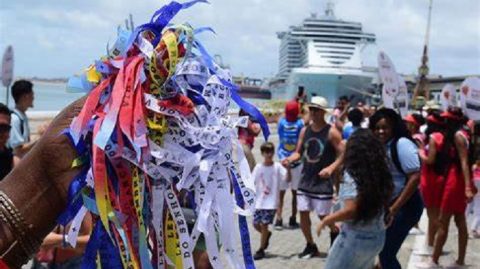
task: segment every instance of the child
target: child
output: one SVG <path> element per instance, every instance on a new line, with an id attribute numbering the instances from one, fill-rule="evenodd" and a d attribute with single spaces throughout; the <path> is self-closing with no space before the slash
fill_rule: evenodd
<path id="1" fill-rule="evenodd" d="M 304 126 L 304 122 L 299 116 L 299 104 L 295 101 L 288 101 L 285 106 L 285 116 L 279 121 L 278 126 L 279 143 L 278 148 L 277 155 L 280 161 L 281 161 L 290 156 L 295 151 L 301 131 Z M 297 210 L 297 191 L 301 176 L 303 166 L 301 161 L 291 163 L 288 167 L 289 171 L 293 174 L 291 181 L 291 183 L 283 182 L 280 183 L 280 191 L 279 204 L 276 216 L 276 221 L 274 227 L 277 230 L 282 230 L 283 228 L 282 214 L 283 210 L 283 202 L 287 189 L 291 188 L 292 196 L 292 204 L 291 202 L 292 213 L 289 222 L 289 227 L 293 229 L 300 228 L 296 220 Z"/>
<path id="2" fill-rule="evenodd" d="M 274 145 L 270 142 L 265 142 L 260 149 L 264 159 L 262 163 L 256 165 L 253 171 L 252 175 L 254 179 L 256 188 L 256 201 L 254 217 L 254 228 L 261 234 L 260 247 L 254 255 L 255 260 L 263 259 L 265 256 L 265 251 L 268 247 L 271 234 L 268 228 L 268 225 L 273 223 L 274 218 L 278 204 L 280 188 L 279 190 L 280 181 L 286 179 L 286 171 L 279 162 L 273 162 L 274 150 Z"/>

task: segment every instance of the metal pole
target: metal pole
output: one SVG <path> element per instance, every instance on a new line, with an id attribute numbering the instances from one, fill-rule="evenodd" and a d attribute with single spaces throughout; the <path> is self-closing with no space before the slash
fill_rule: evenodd
<path id="1" fill-rule="evenodd" d="M 429 44 L 430 29 L 431 23 L 431 18 L 432 8 L 433 0 L 430 0 L 429 3 L 429 10 L 427 23 L 427 27 L 425 39 L 425 43 L 424 43 L 427 48 Z"/>
<path id="2" fill-rule="evenodd" d="M 6 89 L 6 105 L 8 108 L 9 98 L 9 88 L 11 87 L 7 86 Z"/>
<path id="3" fill-rule="evenodd" d="M 132 32 L 134 30 L 134 26 L 133 17 L 131 13 L 129 14 L 130 26 Z"/>

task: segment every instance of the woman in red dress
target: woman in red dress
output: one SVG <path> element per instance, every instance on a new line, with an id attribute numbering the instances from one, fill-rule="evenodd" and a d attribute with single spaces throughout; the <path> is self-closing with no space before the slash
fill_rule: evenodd
<path id="1" fill-rule="evenodd" d="M 455 262 L 455 266 L 460 268 L 465 265 L 465 257 L 468 238 L 468 231 L 466 221 L 465 212 L 467 204 L 473 197 L 473 190 L 471 182 L 468 156 L 469 138 L 470 134 L 467 130 L 466 125 L 468 119 L 464 116 L 460 108 L 450 108 L 441 115 L 446 121 L 447 129 L 445 133 L 444 145 L 438 156 L 444 156 L 447 161 L 443 164 L 446 169 L 446 177 L 445 186 L 442 193 L 442 197 L 440 205 L 439 225 L 434 244 L 434 249 L 432 259 L 426 263 L 417 265 L 417 268 L 438 268 L 439 258 L 448 235 L 449 225 L 452 215 L 458 230 L 458 257 Z"/>
<path id="2" fill-rule="evenodd" d="M 445 174 L 441 170 L 443 160 L 437 156 L 439 151 L 441 153 L 444 143 L 444 136 L 445 124 L 443 119 L 438 112 L 427 117 L 427 129 L 425 133 L 426 140 L 424 146 L 420 148 L 419 155 L 423 163 L 421 171 L 420 189 L 424 203 L 427 212 L 428 220 L 427 245 L 425 249 L 418 251 L 417 254 L 422 255 L 432 255 L 435 236 L 438 226 L 438 220 L 440 213 L 441 198 L 445 182 Z"/>

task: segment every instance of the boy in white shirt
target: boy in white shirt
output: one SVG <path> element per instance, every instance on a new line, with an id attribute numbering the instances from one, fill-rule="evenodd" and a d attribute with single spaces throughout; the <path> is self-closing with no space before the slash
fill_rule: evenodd
<path id="1" fill-rule="evenodd" d="M 268 247 L 271 234 L 268 228 L 268 225 L 273 223 L 274 218 L 278 204 L 280 189 L 280 180 L 286 180 L 287 170 L 278 162 L 273 162 L 274 150 L 274 144 L 270 142 L 265 142 L 260 148 L 264 161 L 261 163 L 256 165 L 253 171 L 252 175 L 254 179 L 256 188 L 256 201 L 254 217 L 254 227 L 261 235 L 260 247 L 254 256 L 255 260 L 263 259 L 265 256 L 265 251 Z"/>

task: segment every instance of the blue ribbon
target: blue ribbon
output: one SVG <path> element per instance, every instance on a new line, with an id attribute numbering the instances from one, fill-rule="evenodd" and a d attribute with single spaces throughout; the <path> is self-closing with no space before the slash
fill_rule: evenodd
<path id="1" fill-rule="evenodd" d="M 207 51 L 199 41 L 194 41 L 193 44 L 199 51 L 200 52 L 205 63 L 210 70 L 211 70 L 212 74 L 216 74 L 217 68 L 215 67 L 213 58 L 211 57 Z"/>
<path id="2" fill-rule="evenodd" d="M 96 264 L 96 260 L 97 252 L 100 246 L 100 240 L 102 227 L 102 223 L 98 220 L 91 234 L 84 253 L 81 268 L 84 269 L 95 269 L 97 268 Z"/>
<path id="3" fill-rule="evenodd" d="M 239 88 L 234 84 L 222 78 L 219 78 L 223 85 L 231 89 L 231 97 L 239 107 L 245 111 L 248 114 L 258 121 L 261 127 L 265 140 L 267 141 L 270 134 L 268 124 L 265 119 L 262 113 L 253 105 L 249 103 L 242 99 L 242 98 L 238 93 Z M 200 42 L 194 40 L 194 45 L 200 52 L 206 64 L 213 74 L 217 74 L 213 59 L 206 50 Z"/>
<path id="4" fill-rule="evenodd" d="M 71 132 L 72 131 L 70 128 L 66 128 L 59 134 L 62 135 L 66 135 L 69 140 L 71 144 L 75 149 L 77 153 L 77 155 L 82 156 L 86 154 L 88 148 L 89 148 L 86 144 L 84 140 L 79 140 L 79 142 L 75 145 L 74 139 Z"/>
<path id="5" fill-rule="evenodd" d="M 121 268 L 123 267 L 118 249 L 112 241 L 102 226 L 101 232 L 99 236 L 100 240 L 100 246 L 98 250 L 100 257 L 102 268 Z"/>
<path id="6" fill-rule="evenodd" d="M 216 34 L 216 32 L 212 29 L 214 28 L 208 27 L 201 27 L 194 29 L 193 33 L 196 35 L 204 32 L 212 32 L 210 33 Z"/>
<path id="7" fill-rule="evenodd" d="M 242 99 L 238 92 L 238 86 L 223 79 L 220 79 L 222 83 L 223 84 L 231 89 L 231 97 L 240 108 L 242 109 L 256 120 L 258 121 L 261 127 L 265 140 L 266 141 L 268 141 L 268 138 L 270 134 L 268 124 L 265 119 L 262 113 L 253 105 L 249 103 Z"/>
<path id="8" fill-rule="evenodd" d="M 98 217 L 99 213 L 98 208 L 97 209 L 96 201 L 92 198 L 86 195 L 87 194 L 82 194 L 83 202 L 84 206 L 93 214 L 97 215 Z"/>
<path id="9" fill-rule="evenodd" d="M 100 261 L 103 268 L 122 268 L 121 260 L 119 255 L 118 250 L 115 245 L 111 241 L 105 229 L 99 220 L 95 225 L 95 227 L 91 235 L 84 254 L 81 269 L 97 269 L 96 263 L 97 253 L 100 255 Z"/>
<path id="10" fill-rule="evenodd" d="M 155 39 L 152 42 L 152 44 L 155 48 L 157 46 L 161 36 L 161 32 L 168 24 L 171 20 L 180 10 L 189 8 L 195 4 L 200 2 L 205 3 L 209 3 L 205 0 L 192 0 L 194 1 L 187 2 L 182 4 L 175 1 L 170 2 L 170 4 L 164 6 L 155 12 L 151 19 L 149 23 L 144 24 L 137 27 L 138 33 L 142 31 L 149 30 L 156 35 Z"/>
<path id="11" fill-rule="evenodd" d="M 111 73 L 111 70 L 109 66 L 103 62 L 98 60 L 96 61 L 95 62 L 95 67 L 97 71 L 103 74 L 105 74 L 107 75 Z"/>
<path id="12" fill-rule="evenodd" d="M 73 76 L 69 78 L 67 84 L 66 89 L 68 92 L 77 93 L 86 93 L 90 92 L 93 88 L 93 84 L 88 81 L 85 74 L 81 74 L 80 76 Z"/>
<path id="13" fill-rule="evenodd" d="M 247 221 L 245 216 L 239 215 L 239 228 L 241 237 L 242 245 L 243 256 L 246 269 L 255 269 L 255 265 L 253 260 L 249 234 Z M 236 201 L 238 206 L 242 208 L 244 207 L 245 203 L 242 197 L 241 190 L 238 184 L 237 179 L 234 172 L 230 171 L 232 177 L 232 181 L 234 189 Z"/>
<path id="14" fill-rule="evenodd" d="M 68 195 L 68 206 L 66 210 L 58 217 L 57 222 L 62 225 L 66 226 L 76 215 L 82 206 L 83 202 L 81 195 L 81 190 L 87 185 L 85 180 L 88 169 L 86 166 L 73 180 L 69 186 Z"/>

